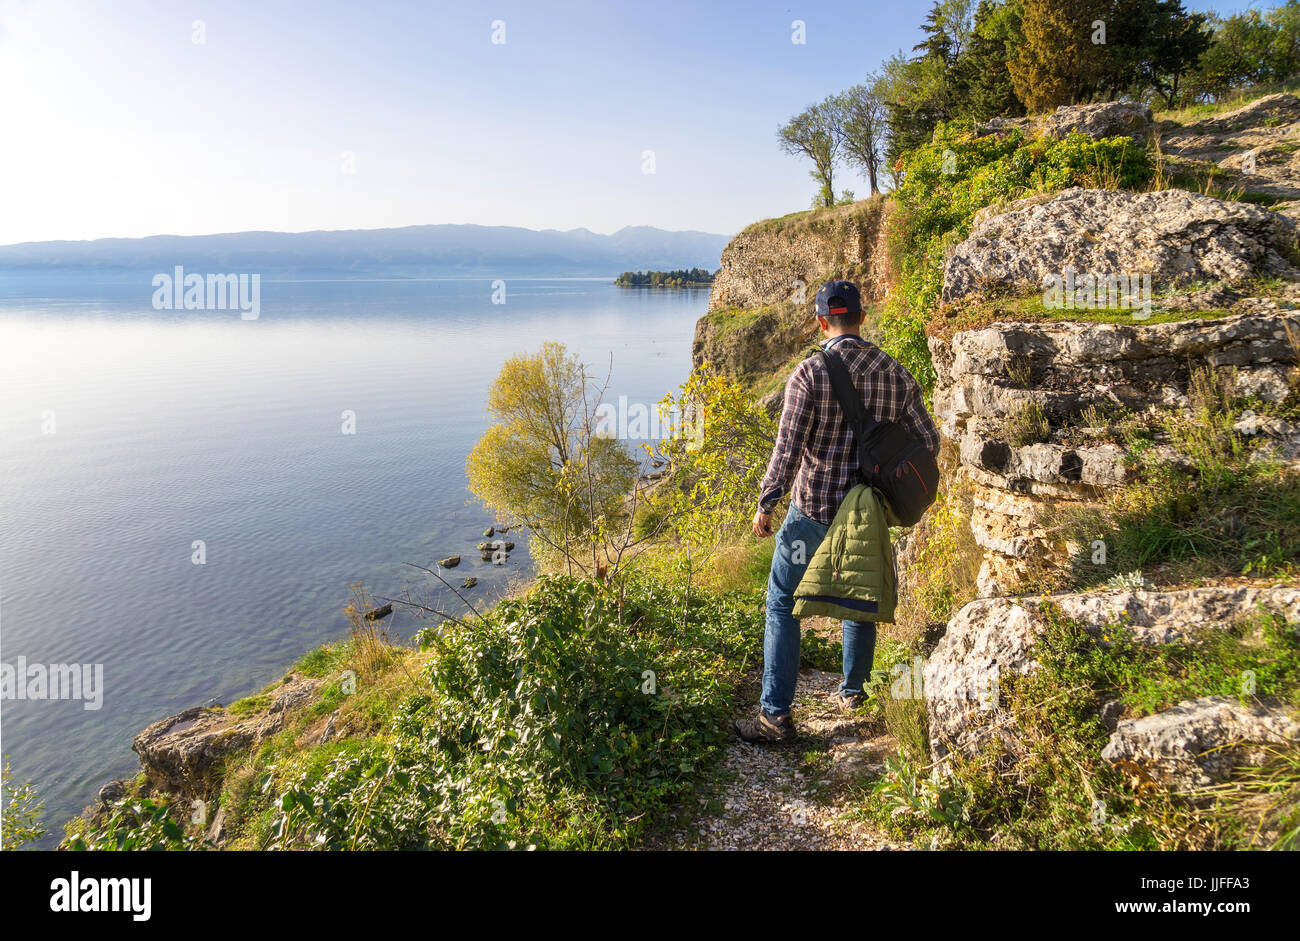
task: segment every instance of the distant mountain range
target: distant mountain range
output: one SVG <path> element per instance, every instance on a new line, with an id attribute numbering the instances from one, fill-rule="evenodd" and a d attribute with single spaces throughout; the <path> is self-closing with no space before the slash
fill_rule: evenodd
<path id="1" fill-rule="evenodd" d="M 608 236 L 580 228 L 563 231 L 466 224 L 439 224 L 368 230 L 317 231 L 293 233 L 255 231 L 212 235 L 31 242 L 0 246 L 0 268 L 80 267 L 169 270 L 179 264 L 192 271 L 253 272 L 270 269 L 308 272 L 315 270 L 367 272 L 376 269 L 407 269 L 415 273 L 503 275 L 530 272 L 579 276 L 613 275 L 631 269 L 717 268 L 729 236 L 693 231 L 669 231 L 647 226 L 627 226 Z"/>

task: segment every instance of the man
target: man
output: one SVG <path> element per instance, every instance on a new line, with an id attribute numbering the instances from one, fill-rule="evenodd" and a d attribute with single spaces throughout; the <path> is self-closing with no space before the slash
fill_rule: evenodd
<path id="1" fill-rule="evenodd" d="M 790 741 L 797 734 L 790 714 L 799 666 L 800 624 L 793 616 L 794 592 L 846 494 L 859 482 L 857 448 L 821 356 L 813 355 L 800 362 L 787 381 L 777 440 L 762 485 L 752 531 L 760 538 L 772 535 L 772 508 L 789 491 L 792 503 L 776 538 L 767 594 L 762 699 L 755 717 L 735 722 L 735 731 L 748 742 Z M 822 285 L 816 296 L 816 320 L 825 338 L 821 346 L 838 351 L 863 399 L 867 413 L 880 421 L 900 422 L 935 455 L 939 451 L 939 434 L 924 405 L 921 387 L 901 364 L 858 334 L 863 318 L 859 290 L 850 281 L 834 280 Z M 843 679 L 839 689 L 840 708 L 851 711 L 861 700 L 874 657 L 877 630 L 874 622 L 843 620 Z"/>

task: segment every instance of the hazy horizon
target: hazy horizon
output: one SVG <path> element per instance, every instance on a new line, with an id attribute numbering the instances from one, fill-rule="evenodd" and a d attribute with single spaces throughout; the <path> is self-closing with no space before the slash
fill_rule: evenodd
<path id="1" fill-rule="evenodd" d="M 713 237 L 730 238 L 735 232 L 712 232 L 695 229 L 667 229 L 657 226 L 630 223 L 607 232 L 599 231 L 586 226 L 576 226 L 563 229 L 552 227 L 541 228 L 503 223 L 497 224 L 429 222 L 394 226 L 356 227 L 323 227 L 308 229 L 244 229 L 214 232 L 187 233 L 171 232 L 160 232 L 139 236 L 104 235 L 93 238 L 76 239 L 70 238 L 34 239 L 0 243 L 0 248 L 9 248 L 22 245 L 53 243 L 77 243 L 116 240 L 128 241 L 161 238 L 205 238 L 227 236 L 264 234 L 287 235 L 306 235 L 318 233 L 363 233 L 442 226 L 456 226 L 501 229 L 518 229 L 531 232 L 564 234 L 583 232 L 605 237 L 614 236 L 627 229 L 651 229 L 670 234 L 705 235 Z"/>

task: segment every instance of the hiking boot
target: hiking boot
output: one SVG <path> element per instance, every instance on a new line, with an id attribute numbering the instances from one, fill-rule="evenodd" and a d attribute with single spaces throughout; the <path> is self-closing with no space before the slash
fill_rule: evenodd
<path id="1" fill-rule="evenodd" d="M 789 742 L 794 740 L 797 734 L 790 714 L 779 716 L 770 716 L 760 707 L 753 718 L 736 720 L 733 724 L 734 731 L 743 741 L 751 743 L 766 742 Z"/>
<path id="2" fill-rule="evenodd" d="M 862 693 L 852 694 L 836 693 L 835 700 L 838 711 L 843 714 L 851 714 L 855 713 L 862 707 L 866 700 L 866 696 Z"/>

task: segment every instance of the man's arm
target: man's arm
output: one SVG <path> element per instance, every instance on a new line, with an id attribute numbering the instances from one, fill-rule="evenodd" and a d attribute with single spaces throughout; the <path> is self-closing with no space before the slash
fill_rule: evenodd
<path id="1" fill-rule="evenodd" d="M 800 463 L 810 435 L 815 414 L 815 402 L 812 389 L 805 371 L 797 368 L 787 382 L 777 438 L 760 490 L 759 503 L 760 514 L 770 514 L 775 503 L 790 490 L 791 483 Z"/>

